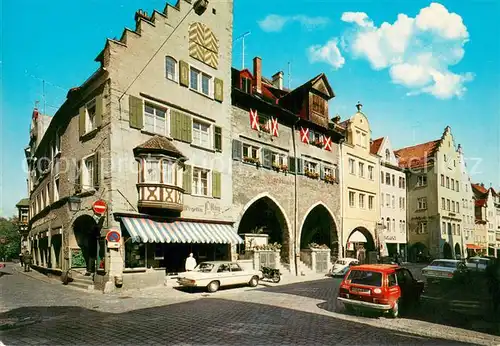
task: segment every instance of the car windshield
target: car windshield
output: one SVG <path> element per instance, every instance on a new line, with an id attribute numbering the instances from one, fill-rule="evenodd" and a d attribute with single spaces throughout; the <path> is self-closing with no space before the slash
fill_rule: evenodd
<path id="1" fill-rule="evenodd" d="M 214 264 L 205 262 L 201 262 L 195 269 L 195 271 L 204 272 L 211 272 L 214 267 Z"/>
<path id="2" fill-rule="evenodd" d="M 337 260 L 335 263 L 335 264 L 344 265 L 346 264 L 346 261 L 344 260 Z"/>
<path id="3" fill-rule="evenodd" d="M 439 267 L 452 268 L 456 268 L 458 262 L 439 261 L 434 261 L 429 265 L 432 266 Z"/>
<path id="4" fill-rule="evenodd" d="M 347 280 L 355 284 L 360 284 L 369 286 L 382 287 L 382 273 L 373 271 L 352 270 Z"/>

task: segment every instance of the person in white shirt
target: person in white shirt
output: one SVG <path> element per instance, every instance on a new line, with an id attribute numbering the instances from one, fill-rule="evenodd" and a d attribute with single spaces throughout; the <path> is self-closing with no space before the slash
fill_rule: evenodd
<path id="1" fill-rule="evenodd" d="M 193 256 L 193 253 L 190 253 L 188 258 L 186 259 L 185 264 L 185 270 L 188 271 L 193 271 L 197 264 L 196 260 Z"/>

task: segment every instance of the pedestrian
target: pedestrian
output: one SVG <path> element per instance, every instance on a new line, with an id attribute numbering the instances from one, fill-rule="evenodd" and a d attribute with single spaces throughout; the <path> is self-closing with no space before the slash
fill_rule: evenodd
<path id="1" fill-rule="evenodd" d="M 188 271 L 193 271 L 195 268 L 197 264 L 196 260 L 193 256 L 193 253 L 190 253 L 185 262 L 185 270 Z"/>
<path id="2" fill-rule="evenodd" d="M 23 262 L 23 255 L 22 251 L 19 255 L 19 258 L 21 267 L 23 267 L 24 263 Z"/>
<path id="3" fill-rule="evenodd" d="M 23 257 L 24 266 L 24 270 L 25 272 L 29 272 L 31 268 L 32 261 L 32 257 L 29 251 L 26 251 Z"/>

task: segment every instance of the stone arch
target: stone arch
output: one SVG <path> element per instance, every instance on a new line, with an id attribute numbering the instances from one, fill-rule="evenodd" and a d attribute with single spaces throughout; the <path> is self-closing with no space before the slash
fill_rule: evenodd
<path id="1" fill-rule="evenodd" d="M 461 257 L 462 256 L 461 247 L 459 243 L 456 243 L 454 248 L 455 258 Z"/>
<path id="2" fill-rule="evenodd" d="M 284 209 L 277 200 L 267 193 L 262 193 L 251 199 L 245 206 L 239 216 L 235 228 L 239 234 L 252 233 L 259 232 L 268 234 L 270 243 L 276 242 L 282 244 L 281 257 L 287 264 L 290 259 L 290 230 L 291 232 L 290 222 Z"/>
<path id="3" fill-rule="evenodd" d="M 314 242 L 316 243 L 321 242 L 328 246 L 331 250 L 333 257 L 338 257 L 339 245 L 339 234 L 338 223 L 331 209 L 324 202 L 317 202 L 310 207 L 305 213 L 300 226 L 297 242 L 301 249 L 306 247 L 309 243 Z M 318 220 L 324 220 L 324 223 L 317 223 Z M 304 231 L 304 228 L 308 229 L 312 232 Z"/>
<path id="4" fill-rule="evenodd" d="M 78 253 L 72 254 L 72 257 L 74 261 L 73 266 L 71 262 L 69 267 L 81 267 L 85 266 L 88 272 L 94 272 L 96 268 L 96 263 L 98 252 L 98 245 L 100 234 L 99 226 L 93 217 L 87 214 L 82 214 L 74 220 L 72 227 L 76 242 L 81 251 L 82 259 L 84 263 L 78 263 L 75 261 Z"/>
<path id="5" fill-rule="evenodd" d="M 443 250 L 442 248 L 443 254 L 443 258 L 447 259 L 451 259 L 453 258 L 453 254 L 451 246 L 448 242 L 445 242 L 443 245 Z"/>
<path id="6" fill-rule="evenodd" d="M 362 226 L 358 226 L 352 230 L 347 238 L 346 244 L 346 252 L 345 250 L 346 257 L 357 258 L 363 263 L 368 262 L 372 262 L 376 260 L 376 258 L 369 258 L 370 253 L 377 251 L 377 250 L 374 238 L 372 234 L 369 230 Z M 364 258 L 361 258 L 357 250 L 364 250 Z"/>

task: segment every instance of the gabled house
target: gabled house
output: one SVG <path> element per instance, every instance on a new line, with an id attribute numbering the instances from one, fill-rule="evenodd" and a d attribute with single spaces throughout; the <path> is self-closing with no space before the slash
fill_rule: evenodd
<path id="1" fill-rule="evenodd" d="M 474 193 L 475 205 L 475 222 L 476 226 L 475 231 L 477 239 L 481 242 L 481 250 L 487 250 L 488 255 L 496 257 L 497 253 L 496 229 L 497 217 L 496 213 L 497 211 L 495 200 L 495 191 L 491 188 L 486 188 L 483 183 L 479 183 L 471 185 Z"/>

